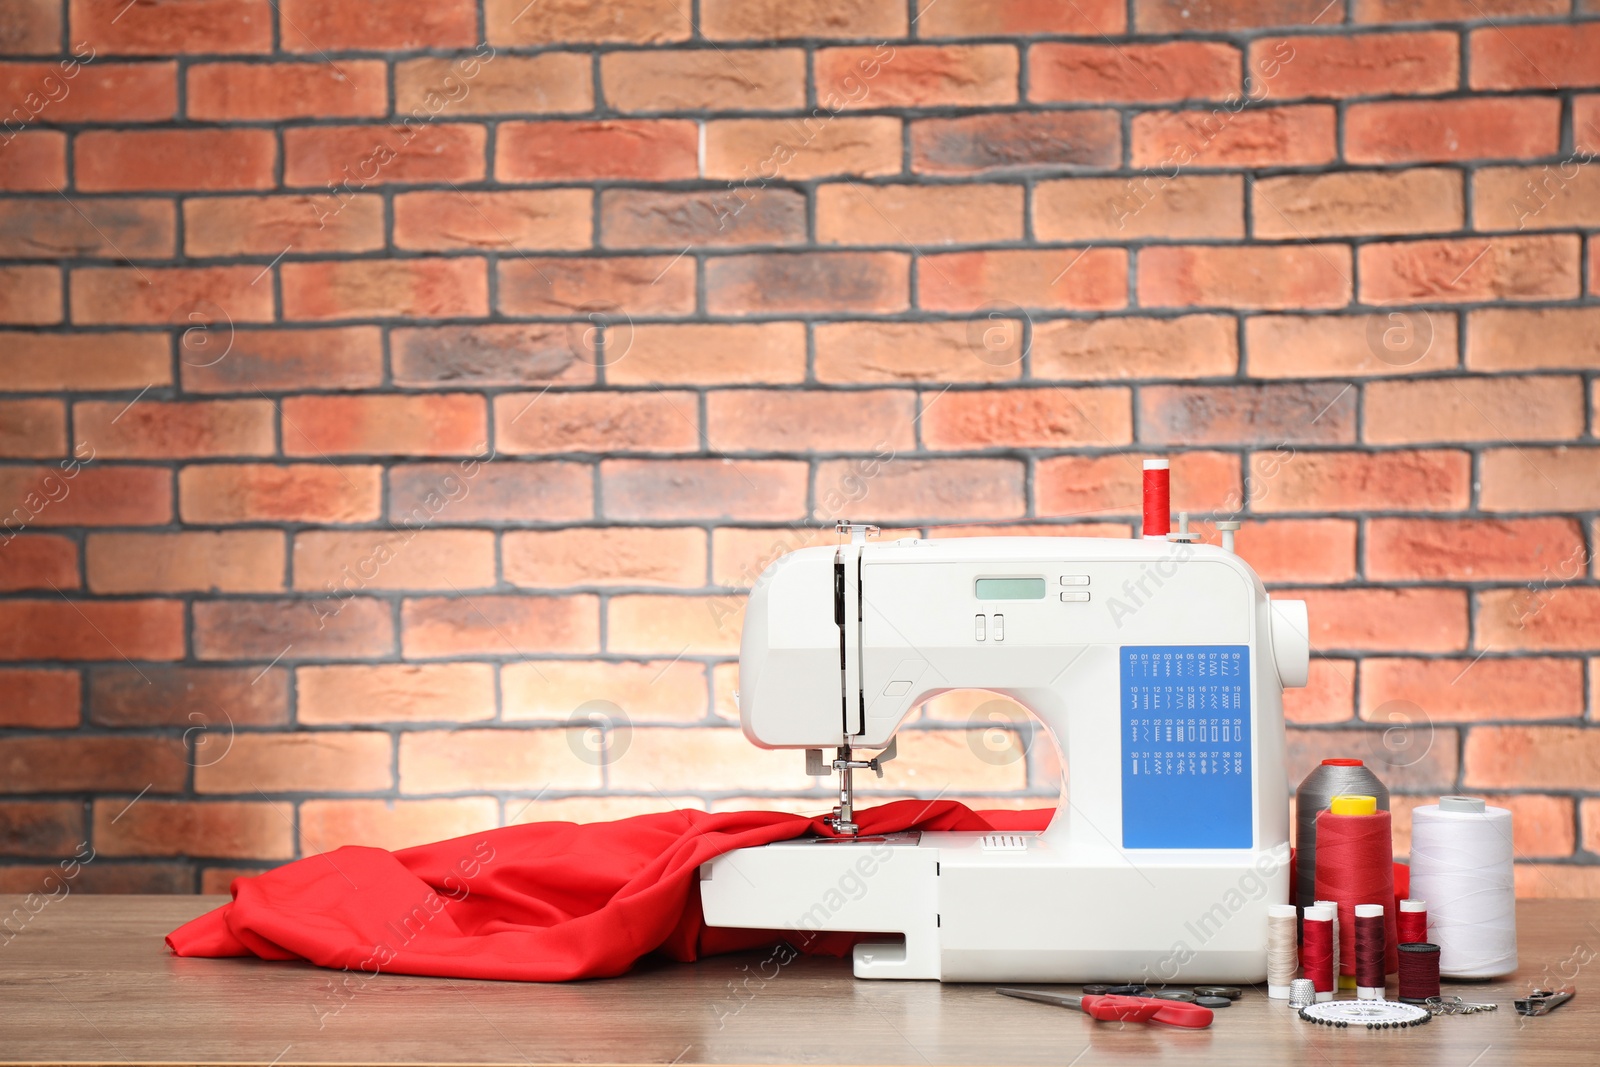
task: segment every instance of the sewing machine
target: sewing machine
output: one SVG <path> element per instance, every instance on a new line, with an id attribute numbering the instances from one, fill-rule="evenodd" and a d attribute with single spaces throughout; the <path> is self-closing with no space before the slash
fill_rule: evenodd
<path id="1" fill-rule="evenodd" d="M 1310 646 L 1304 602 L 1270 599 L 1252 568 L 1227 549 L 1168 532 L 1164 470 L 1158 495 L 1146 501 L 1145 536 L 1130 540 L 1016 537 L 867 541 L 865 528 L 849 528 L 849 543 L 802 549 L 778 559 L 761 575 L 749 599 L 740 652 L 740 717 L 745 736 L 762 749 L 804 749 L 812 775 L 840 775 L 840 803 L 831 820 L 839 838 L 797 840 L 731 852 L 702 866 L 700 887 L 706 922 L 719 927 L 884 933 L 854 948 L 855 976 L 956 981 L 1258 981 L 1265 977 L 1267 904 L 1288 900 L 1288 815 L 1282 688 L 1306 684 Z M 894 758 L 896 730 L 917 706 L 942 692 L 978 688 L 1012 698 L 1036 716 L 1060 751 L 1067 781 L 1052 822 L 1042 833 L 921 833 L 857 837 L 851 774 Z"/>

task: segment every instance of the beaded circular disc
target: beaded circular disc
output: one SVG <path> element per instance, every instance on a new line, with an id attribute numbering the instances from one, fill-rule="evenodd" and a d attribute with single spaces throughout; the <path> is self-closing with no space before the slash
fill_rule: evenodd
<path id="1" fill-rule="evenodd" d="M 1299 1016 L 1306 1021 L 1343 1028 L 1387 1029 L 1420 1025 L 1432 1019 L 1431 1013 L 1426 1008 L 1385 1000 L 1336 1000 L 1316 1003 L 1300 1009 Z"/>

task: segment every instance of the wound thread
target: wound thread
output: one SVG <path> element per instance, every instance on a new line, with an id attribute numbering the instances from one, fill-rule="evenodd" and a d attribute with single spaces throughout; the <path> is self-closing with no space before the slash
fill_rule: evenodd
<path id="1" fill-rule="evenodd" d="M 1143 505 L 1142 534 L 1144 538 L 1165 539 L 1170 531 L 1170 465 L 1167 459 L 1145 459 L 1143 463 L 1142 501 Z"/>
<path id="2" fill-rule="evenodd" d="M 1336 987 L 1340 976 L 1340 957 L 1341 925 L 1339 919 L 1337 902 L 1330 900 L 1318 900 L 1314 903 L 1319 907 L 1326 907 L 1332 919 L 1332 973 Z"/>
<path id="3" fill-rule="evenodd" d="M 1359 905 L 1387 905 L 1381 913 L 1384 926 L 1384 972 L 1391 973 L 1398 968 L 1397 948 L 1398 940 L 1394 917 L 1393 864 L 1390 813 L 1379 809 L 1369 814 L 1341 814 L 1330 809 L 1317 815 L 1316 899 L 1337 900 L 1340 929 L 1339 967 L 1343 975 L 1358 975 L 1355 945 L 1355 916 Z"/>
<path id="4" fill-rule="evenodd" d="M 1510 810 L 1489 805 L 1477 798 L 1441 797 L 1439 804 L 1419 807 L 1412 814 L 1411 892 L 1429 903 L 1429 942 L 1440 946 L 1440 969 L 1442 977 L 1473 979 L 1506 976 L 1517 970 L 1513 828 Z"/>
<path id="5" fill-rule="evenodd" d="M 1273 999 L 1288 999 L 1297 968 L 1296 943 L 1296 924 L 1298 912 L 1294 905 L 1279 904 L 1268 907 L 1267 970 L 1268 996 Z"/>
<path id="6" fill-rule="evenodd" d="M 1410 1003 L 1421 1003 L 1429 998 L 1440 996 L 1439 946 L 1431 943 L 1407 943 L 1399 945 L 1399 962 L 1398 995 L 1400 1000 Z"/>
<path id="7" fill-rule="evenodd" d="M 1428 919 L 1426 901 L 1414 899 L 1407 899 L 1399 902 L 1399 909 L 1397 917 L 1397 935 L 1400 946 L 1410 943 L 1428 943 L 1427 923 Z"/>
<path id="8" fill-rule="evenodd" d="M 1380 904 L 1362 904 L 1355 907 L 1355 965 L 1358 999 L 1382 999 L 1386 980 L 1385 956 L 1388 943 L 1385 934 L 1385 910 Z"/>
<path id="9" fill-rule="evenodd" d="M 1317 848 L 1316 819 L 1320 812 L 1329 810 L 1334 796 L 1357 794 L 1374 796 L 1378 810 L 1390 810 L 1389 791 L 1372 771 L 1357 758 L 1329 758 L 1311 771 L 1301 783 L 1296 792 L 1295 813 L 1296 878 L 1294 903 L 1303 908 L 1311 906 L 1321 894 L 1316 892 L 1315 877 Z"/>
<path id="10" fill-rule="evenodd" d="M 1301 949 L 1301 964 L 1305 977 L 1312 982 L 1317 1000 L 1332 1000 L 1334 993 L 1334 942 L 1333 938 L 1334 912 L 1329 906 L 1316 905 L 1305 909 Z"/>

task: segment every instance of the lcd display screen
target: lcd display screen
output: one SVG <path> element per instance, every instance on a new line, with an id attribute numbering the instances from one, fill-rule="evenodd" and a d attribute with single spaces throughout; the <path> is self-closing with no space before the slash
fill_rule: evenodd
<path id="1" fill-rule="evenodd" d="M 1042 578 L 985 578 L 976 580 L 976 597 L 981 600 L 1043 600 L 1046 592 L 1046 581 Z"/>

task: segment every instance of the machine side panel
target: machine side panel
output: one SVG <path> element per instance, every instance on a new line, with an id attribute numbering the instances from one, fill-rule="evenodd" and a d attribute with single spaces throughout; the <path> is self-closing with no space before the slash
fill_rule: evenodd
<path id="1" fill-rule="evenodd" d="M 740 693 L 741 721 L 745 736 L 759 747 L 822 747 L 840 743 L 842 703 L 839 625 L 835 622 L 834 547 L 814 547 L 786 554 L 766 570 L 753 589 L 746 607 L 740 657 Z"/>

